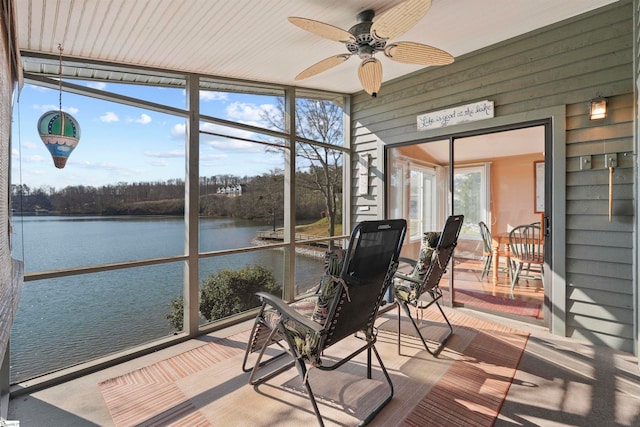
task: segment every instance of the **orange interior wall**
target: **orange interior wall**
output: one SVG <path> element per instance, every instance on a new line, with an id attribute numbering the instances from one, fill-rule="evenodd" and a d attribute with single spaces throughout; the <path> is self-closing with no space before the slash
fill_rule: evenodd
<path id="1" fill-rule="evenodd" d="M 535 213 L 534 195 L 534 162 L 544 161 L 544 155 L 540 153 L 475 160 L 471 164 L 478 164 L 482 162 L 491 162 L 491 193 L 490 204 L 491 220 L 490 229 L 492 234 L 504 233 L 519 225 L 541 221 L 542 213 Z M 416 146 L 409 146 L 398 149 L 403 155 L 425 161 L 435 162 L 434 159 L 428 158 L 425 152 Z M 403 256 L 415 257 L 419 249 L 419 241 L 412 244 L 407 240 L 403 249 Z M 460 167 L 464 162 L 456 164 Z"/>
<path id="2" fill-rule="evenodd" d="M 516 226 L 541 220 L 541 213 L 535 213 L 534 196 L 534 162 L 544 160 L 544 156 L 540 154 L 525 155 L 491 159 L 491 225 L 490 229 L 493 234 L 509 231 Z"/>

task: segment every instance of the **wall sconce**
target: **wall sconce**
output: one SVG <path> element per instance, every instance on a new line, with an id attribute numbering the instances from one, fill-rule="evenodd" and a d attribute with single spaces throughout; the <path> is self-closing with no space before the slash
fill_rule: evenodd
<path id="1" fill-rule="evenodd" d="M 590 107 L 589 119 L 592 120 L 604 119 L 607 114 L 607 98 L 598 98 L 591 100 Z"/>

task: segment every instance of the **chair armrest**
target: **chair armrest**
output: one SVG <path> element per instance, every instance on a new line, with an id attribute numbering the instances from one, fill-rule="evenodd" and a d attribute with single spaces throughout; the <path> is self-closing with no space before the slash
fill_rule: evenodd
<path id="1" fill-rule="evenodd" d="M 262 302 L 268 304 L 281 314 L 284 317 L 292 320 L 317 333 L 321 332 L 323 328 L 320 324 L 302 315 L 293 309 L 286 303 L 279 298 L 266 292 L 257 292 L 256 294 Z"/>
<path id="2" fill-rule="evenodd" d="M 405 275 L 401 273 L 396 273 L 394 276 L 394 277 L 411 282 L 418 284 L 422 283 L 422 280 L 417 279 L 413 277 Z"/>

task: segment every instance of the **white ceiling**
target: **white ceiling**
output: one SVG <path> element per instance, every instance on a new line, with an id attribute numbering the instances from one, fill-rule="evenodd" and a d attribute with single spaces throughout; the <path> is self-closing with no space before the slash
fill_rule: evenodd
<path id="1" fill-rule="evenodd" d="M 300 16 L 328 23 L 346 30 L 356 23 L 356 15 L 366 9 L 374 9 L 378 15 L 399 3 L 398 0 L 113 0 L 15 0 L 20 50 L 58 55 L 58 44 L 63 45 L 63 55 L 84 59 L 101 60 L 156 68 L 319 89 L 344 93 L 355 93 L 361 89 L 356 73 L 357 57 L 326 72 L 299 82 L 293 79 L 299 72 L 323 58 L 348 52 L 342 43 L 326 40 L 288 23 L 287 16 Z M 616 0 L 434 0 L 431 9 L 419 23 L 397 40 L 414 41 L 444 49 L 456 57 L 616 1 Z M 420 66 L 397 63 L 382 57 L 384 82 L 418 70 Z"/>
<path id="2" fill-rule="evenodd" d="M 545 143 L 544 126 L 531 127 L 492 133 L 460 138 L 456 138 L 455 153 L 456 162 L 465 162 L 477 160 L 482 160 L 536 153 L 544 155 Z M 447 140 L 419 144 L 420 149 L 427 153 L 438 164 L 445 165 L 449 163 L 449 144 Z"/>

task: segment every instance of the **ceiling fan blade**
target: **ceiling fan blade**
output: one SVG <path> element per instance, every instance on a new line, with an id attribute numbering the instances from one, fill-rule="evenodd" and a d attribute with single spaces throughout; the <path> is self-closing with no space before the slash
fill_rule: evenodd
<path id="1" fill-rule="evenodd" d="M 398 42 L 386 46 L 384 51 L 386 56 L 395 61 L 403 63 L 432 66 L 441 65 L 446 65 L 454 62 L 454 57 L 445 51 L 431 46 L 413 42 Z"/>
<path id="2" fill-rule="evenodd" d="M 432 0 L 406 0 L 384 13 L 374 20 L 370 30 L 371 34 L 376 38 L 381 39 L 393 39 L 403 34 L 419 22 L 427 12 L 431 6 Z"/>
<path id="3" fill-rule="evenodd" d="M 295 80 L 302 80 L 323 72 L 344 62 L 352 56 L 348 54 L 342 54 L 326 58 L 309 67 L 300 73 L 295 77 Z"/>
<path id="4" fill-rule="evenodd" d="M 358 76 L 365 91 L 374 97 L 376 97 L 380 89 L 382 82 L 382 65 L 376 58 L 372 57 L 362 61 L 362 62 L 358 68 Z"/>
<path id="5" fill-rule="evenodd" d="M 340 28 L 324 23 L 306 18 L 296 17 L 289 17 L 288 20 L 293 24 L 305 30 L 327 39 L 340 42 L 346 42 L 351 40 L 355 40 L 355 37 L 350 33 Z"/>

